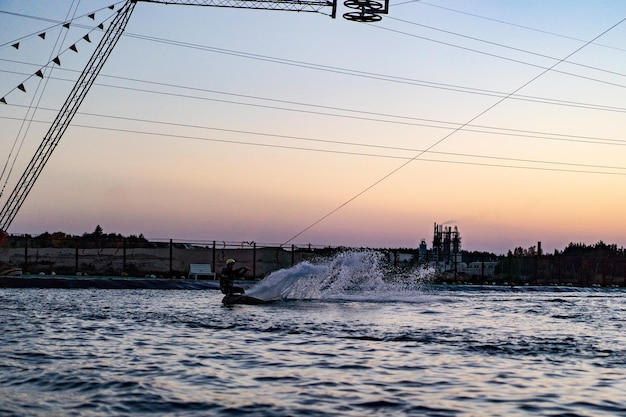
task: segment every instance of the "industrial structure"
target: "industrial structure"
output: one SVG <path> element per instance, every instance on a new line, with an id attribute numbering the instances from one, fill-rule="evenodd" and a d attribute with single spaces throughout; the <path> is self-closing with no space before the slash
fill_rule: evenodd
<path id="1" fill-rule="evenodd" d="M 485 277 L 495 275 L 495 269 L 499 262 L 490 260 L 491 261 L 480 260 L 471 262 L 467 260 L 463 261 L 461 247 L 461 237 L 457 226 L 446 226 L 435 223 L 433 233 L 432 248 L 428 250 L 426 239 L 422 239 L 419 246 L 419 250 L 418 263 L 428 265 L 440 272 L 447 272 L 455 274 L 462 274 L 468 276 L 478 276 Z"/>
<path id="2" fill-rule="evenodd" d="M 431 262 L 435 264 L 440 270 L 455 270 L 462 261 L 461 256 L 461 238 L 457 226 L 452 227 L 450 226 L 439 225 L 435 222 L 434 227 Z"/>

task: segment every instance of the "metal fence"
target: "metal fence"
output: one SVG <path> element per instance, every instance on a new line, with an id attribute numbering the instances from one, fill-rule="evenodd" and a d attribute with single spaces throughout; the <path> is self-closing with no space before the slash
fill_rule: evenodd
<path id="1" fill-rule="evenodd" d="M 190 264 L 210 264 L 213 271 L 219 272 L 228 258 L 234 258 L 242 266 L 247 266 L 250 270 L 246 278 L 251 279 L 261 278 L 276 270 L 291 266 L 305 259 L 327 252 L 332 249 L 309 245 L 302 247 L 293 245 L 288 247 L 261 245 L 254 242 L 185 242 L 172 240 L 152 241 L 141 239 L 118 238 L 92 239 L 81 237 L 73 238 L 39 239 L 28 236 L 9 236 L 0 250 L 0 263 L 21 268 L 24 274 L 47 274 L 105 276 L 170 277 L 180 278 L 188 276 Z"/>

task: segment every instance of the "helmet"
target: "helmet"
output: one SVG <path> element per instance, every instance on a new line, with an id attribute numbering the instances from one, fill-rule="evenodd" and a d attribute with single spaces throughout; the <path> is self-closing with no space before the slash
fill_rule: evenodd
<path id="1" fill-rule="evenodd" d="M 226 261 L 227 266 L 228 264 L 235 263 L 235 260 L 231 258 L 227 260 Z"/>

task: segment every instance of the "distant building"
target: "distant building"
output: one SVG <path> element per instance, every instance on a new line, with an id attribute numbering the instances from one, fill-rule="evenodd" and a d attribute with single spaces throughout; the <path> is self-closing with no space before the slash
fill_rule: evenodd
<path id="1" fill-rule="evenodd" d="M 418 259 L 419 263 L 426 263 L 428 259 L 428 251 L 426 241 L 425 239 L 422 239 L 419 246 L 419 254 Z"/>
<path id="2" fill-rule="evenodd" d="M 402 267 L 406 266 L 410 264 L 414 261 L 414 255 L 409 253 L 396 252 L 392 252 L 390 253 L 389 254 L 389 260 L 393 265 L 398 266 L 402 266 Z"/>
<path id="3" fill-rule="evenodd" d="M 487 277 L 495 275 L 495 269 L 499 262 L 495 261 L 476 261 L 472 262 L 468 265 L 463 264 L 463 268 L 459 268 L 458 272 L 463 273 L 470 276 L 476 276 Z"/>

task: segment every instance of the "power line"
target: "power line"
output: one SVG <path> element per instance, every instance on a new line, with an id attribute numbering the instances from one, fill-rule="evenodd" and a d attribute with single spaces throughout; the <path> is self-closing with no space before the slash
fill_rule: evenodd
<path id="1" fill-rule="evenodd" d="M 383 74 L 366 73 L 356 70 L 341 68 L 336 67 L 338 73 L 351 76 L 363 77 L 378 80 L 417 86 L 479 95 L 491 97 L 504 97 L 507 93 L 441 83 L 437 83 L 421 80 L 417 80 L 392 76 Z M 509 98 L 514 100 L 544 104 L 577 108 L 601 111 L 618 112 L 622 113 L 626 111 L 625 107 L 610 106 L 588 103 L 546 98 L 542 97 L 523 95 L 515 95 Z M 100 77 L 107 77 L 116 79 L 156 85 L 167 86 L 223 94 L 238 95 L 233 93 L 227 93 L 215 90 L 202 89 L 195 87 L 191 87 L 153 81 L 135 79 L 127 77 L 108 75 L 103 75 Z M 0 59 L 2 61 L 41 67 L 41 65 L 32 64 L 18 61 L 4 59 Z M 328 71 L 328 67 L 320 66 L 319 68 L 313 67 L 318 64 L 307 63 L 309 69 L 318 69 L 324 71 Z M 0 72 L 12 73 L 30 76 L 33 75 L 14 71 L 0 70 Z M 80 71 L 63 68 L 59 68 L 59 70 L 71 72 L 78 72 Z M 63 78 L 56 78 L 54 79 L 65 81 L 71 81 Z M 250 59 L 258 59 L 251 56 Z M 95 85 L 102 85 L 99 82 Z"/>
<path id="2" fill-rule="evenodd" d="M 129 33 L 125 33 L 125 36 L 133 37 L 144 40 L 217 53 L 276 63 L 344 74 L 399 83 L 410 84 L 431 88 L 444 89 L 461 92 L 498 97 L 505 97 L 506 93 L 468 87 L 425 81 L 374 73 L 339 67 L 323 65 L 268 56 L 201 45 Z M 612 106 L 607 106 L 530 96 L 514 95 L 512 99 L 592 109 L 612 111 L 626 111 L 626 109 Z M 567 74 L 602 83 L 608 82 L 589 77 L 583 77 L 576 74 L 566 73 Z M 542 68 L 543 67 L 521 61 L 515 60 L 517 62 Z M 625 87 L 620 84 L 608 83 L 620 87 Z M 396 32 L 412 36 L 403 32 L 387 29 Z M 503 59 L 510 59 L 504 57 L 498 56 Z M 471 50 L 480 53 L 481 51 Z"/>
<path id="3" fill-rule="evenodd" d="M 300 65 L 308 68 L 312 68 L 360 76 L 368 76 L 371 78 L 384 79 L 388 81 L 424 84 L 429 84 L 421 86 L 437 88 L 450 89 L 457 91 L 468 92 L 478 94 L 502 97 L 506 95 L 505 93 L 467 87 L 463 87 L 444 84 L 433 83 L 421 80 L 414 80 L 381 74 L 370 73 L 361 71 L 337 67 L 308 63 L 301 61 L 295 61 L 238 51 L 217 48 L 201 45 L 181 42 L 129 33 L 123 35 L 140 39 L 197 49 L 206 50 L 217 53 L 229 54 L 252 59 L 264 60 L 289 65 Z M 518 97 L 514 95 L 512 99 L 535 101 L 545 103 L 585 107 L 614 111 L 626 111 L 625 109 L 608 106 L 589 105 L 584 103 L 579 103 L 568 101 L 555 100 L 526 96 L 522 96 Z M 534 54 L 534 53 L 487 41 L 471 38 L 473 39 L 507 48 Z M 607 83 L 606 81 L 589 77 L 582 77 L 596 82 Z M 390 17 L 391 19 L 416 25 L 420 24 L 400 19 Z M 408 36 L 414 36 L 414 35 L 390 29 L 383 28 L 383 29 L 404 34 Z M 529 65 L 537 66 L 536 65 L 516 60 L 514 61 Z M 612 83 L 608 83 L 619 87 L 624 87 L 623 85 Z M 588 67 L 602 71 L 607 71 L 596 67 Z M 449 45 L 465 49 L 467 49 L 463 47 L 450 44 Z M 544 55 L 539 55 L 552 59 L 557 59 Z M 434 30 L 442 30 L 437 28 L 427 27 Z M 451 32 L 458 36 L 467 36 Z M 565 73 L 574 76 L 580 76 L 576 74 Z M 483 52 L 470 49 L 475 52 L 481 53 Z M 622 76 L 624 74 L 617 73 L 613 73 Z M 497 56 L 504 59 L 509 59 L 505 57 Z M 435 42 L 440 41 L 431 40 Z M 427 38 L 423 39 L 432 40 Z"/>
<path id="4" fill-rule="evenodd" d="M 126 33 L 125 36 L 161 43 L 240 57 L 304 68 L 356 76 L 365 78 L 376 79 L 406 84 L 413 84 L 428 87 L 447 89 L 458 91 L 474 92 L 478 94 L 489 95 L 500 97 L 506 96 L 506 93 L 445 84 L 392 76 L 333 66 L 324 65 L 257 54 L 177 41 L 142 35 Z M 377 25 L 368 25 L 372 27 L 411 37 L 418 38 L 481 54 L 486 55 L 545 70 L 547 67 L 542 66 L 523 61 L 481 51 L 411 34 Z M 562 71 L 552 70 L 555 72 L 587 80 L 623 88 L 626 86 L 621 84 L 613 83 L 595 78 Z M 533 96 L 524 96 L 512 95 L 511 99 L 519 99 Z"/>
<path id="5" fill-rule="evenodd" d="M 544 30 L 531 27 L 526 25 L 522 25 L 498 19 L 488 17 L 443 6 L 430 3 L 425 1 L 417 0 L 408 1 L 394 4 L 394 8 L 401 5 L 416 3 L 453 12 L 473 17 L 519 28 L 566 39 L 573 40 L 583 43 L 587 42 L 582 39 Z M 594 42 L 593 45 L 616 50 L 626 52 L 626 49 Z"/>
<path id="6" fill-rule="evenodd" d="M 286 100 L 235 93 L 211 89 L 205 89 L 150 80 L 143 80 L 126 77 L 107 75 L 102 74 L 101 77 L 167 87 L 188 90 L 260 100 L 274 102 L 290 104 L 301 106 L 335 110 L 354 113 L 387 117 L 405 120 L 437 123 L 441 124 L 458 126 L 461 123 L 421 118 L 416 117 L 350 109 L 299 102 L 291 100 Z M 626 112 L 626 108 L 612 107 L 607 106 L 599 107 L 589 104 L 563 101 L 559 102 L 547 102 L 541 100 L 549 100 L 542 98 L 537 98 L 537 100 L 530 100 L 546 104 L 553 104 L 563 106 L 601 110 L 616 112 Z M 476 125 L 469 125 L 472 127 L 505 131 L 557 136 L 563 136 L 608 141 L 614 141 L 613 139 L 599 138 L 594 138 L 577 135 L 567 135 L 488 126 Z M 97 82 L 95 85 L 114 88 L 130 89 L 134 91 L 147 92 L 158 94 L 189 98 L 208 100 L 213 100 L 208 98 L 178 94 L 138 88 L 133 89 L 128 87 Z M 73 81 L 58 77 L 49 77 L 52 79 L 63 81 Z M 61 70 L 71 72 L 79 72 L 75 70 L 59 68 Z M 484 94 L 491 96 L 500 97 L 505 93 L 498 93 L 498 95 Z M 0 70 L 0 72 L 11 73 L 18 73 L 13 71 Z M 16 61 L 0 59 L 0 61 L 5 61 L 23 63 Z M 233 104 L 244 104 L 246 103 L 229 102 Z M 492 132 L 477 131 L 483 133 L 490 133 Z M 440 126 L 426 126 L 429 127 L 442 127 Z M 251 104 L 247 104 L 253 106 L 262 106 Z M 463 130 L 470 131 L 468 128 Z"/>
<path id="7" fill-rule="evenodd" d="M 379 26 L 369 25 L 371 27 L 381 30 L 383 30 L 402 35 L 424 40 L 443 45 L 464 50 L 471 52 L 504 60 L 545 70 L 586 80 L 600 83 L 620 88 L 626 88 L 626 85 L 603 80 L 569 72 L 559 70 L 555 70 L 551 67 L 547 67 L 531 63 L 516 59 L 506 57 L 472 48 L 462 46 L 451 43 L 433 39 L 418 35 L 378 25 Z"/>
<path id="8" fill-rule="evenodd" d="M 595 138 L 583 136 L 567 135 L 547 133 L 542 133 L 543 136 L 533 136 L 529 134 L 510 134 L 511 129 L 504 129 L 508 133 L 471 130 L 467 130 L 470 132 L 487 133 L 489 134 L 519 136 L 549 140 L 559 140 L 580 143 L 585 143 L 620 146 L 626 146 L 626 140 L 599 138 Z M 244 131 L 187 124 L 166 122 L 146 119 L 133 118 L 121 116 L 104 115 L 93 113 L 78 112 L 78 114 L 90 116 L 111 118 L 124 120 L 135 121 L 157 124 L 163 124 L 191 128 L 207 129 L 234 132 L 239 132 L 248 133 Z M 283 136 L 287 138 L 301 138 L 294 136 Z M 547 135 L 559 136 L 560 138 L 547 137 Z M 425 127 L 442 128 L 441 126 L 430 126 Z M 528 131 L 517 130 L 517 132 L 522 132 L 531 133 Z M 374 145 L 383 148 L 389 148 L 386 146 Z M 249 103 L 235 103 L 233 104 L 243 104 L 247 105 Z M 374 119 L 367 119 L 373 121 L 381 121 Z M 334 116 L 333 114 L 323 114 L 325 115 Z M 446 127 L 451 130 L 455 127 Z M 271 136 L 280 136 L 271 134 Z M 288 109 L 279 109 L 282 110 L 290 110 Z M 48 110 L 54 111 L 52 108 Z M 537 134 L 541 132 L 533 132 Z M 318 141 L 322 141 L 320 138 Z"/>
<path id="9" fill-rule="evenodd" d="M 626 176 L 626 172 L 619 172 L 597 171 L 602 169 L 607 170 L 611 169 L 621 171 L 626 171 L 626 167 L 597 165 L 536 160 L 517 158 L 511 158 L 471 154 L 433 151 L 432 149 L 420 150 L 409 148 L 405 148 L 375 145 L 359 144 L 352 143 L 273 134 L 224 129 L 205 128 L 212 130 L 217 130 L 243 134 L 289 138 L 298 140 L 364 147 L 410 152 L 418 152 L 422 154 L 428 154 L 503 161 L 586 168 L 597 170 L 554 168 L 550 167 L 495 164 L 439 159 L 428 159 L 420 158 L 420 161 L 492 167 L 522 169 L 576 173 L 613 175 Z M 78 124 L 73 124 L 72 127 L 154 136 L 231 144 L 314 152 L 392 159 L 397 159 L 413 161 L 415 157 L 401 156 L 315 148 L 307 148 L 299 146 L 273 144 L 201 137 L 186 135 L 144 131 L 122 128 L 117 128 Z"/>
<path id="10" fill-rule="evenodd" d="M 379 184 L 399 171 L 415 160 L 421 157 L 424 153 L 429 151 L 446 140 L 464 127 L 461 126 L 437 141 L 423 151 L 422 151 L 409 160 L 403 163 L 394 169 L 335 208 L 294 235 L 283 244 L 287 244 L 326 219 Z M 625 21 L 625 17 L 590 41 L 581 46 L 569 54 L 560 61 L 554 64 L 529 80 L 513 91 L 510 95 L 512 95 L 529 85 L 549 71 L 581 50 L 588 45 Z M 465 123 L 466 126 L 496 107 L 508 98 L 504 97 L 480 112 Z"/>
<path id="11" fill-rule="evenodd" d="M 436 155 L 515 162 L 574 167 L 581 168 L 609 170 L 626 170 L 626 167 L 575 163 L 565 162 L 502 157 L 463 153 L 443 152 L 385 145 L 375 145 L 325 139 L 251 131 L 175 123 L 144 119 L 79 112 L 78 115 L 85 116 L 92 116 L 109 119 L 131 121 L 142 123 L 197 129 L 264 137 L 272 137 L 280 139 L 286 139 L 325 144 L 356 147 L 415 153 L 420 152 Z M 330 149 L 308 148 L 290 145 L 282 145 L 209 138 L 176 134 L 165 134 L 158 132 L 143 131 L 130 129 L 113 128 L 82 124 L 74 124 L 71 126 L 89 129 L 104 130 L 155 136 L 159 136 L 243 145 L 259 146 L 264 147 L 296 150 L 382 158 L 403 159 L 409 159 L 409 157 L 348 151 L 342 151 Z M 626 175 L 626 173 L 614 172 L 565 169 L 526 166 L 476 163 L 447 160 L 437 160 L 431 159 L 430 162 L 456 163 L 472 165 L 545 170 L 581 173 L 618 175 Z M 22 119 L 0 116 L 0 119 L 11 120 L 20 120 Z M 49 123 L 44 120 L 32 120 L 38 123 Z"/>
<path id="12" fill-rule="evenodd" d="M 402 19 L 396 18 L 390 16 L 388 19 L 432 30 L 478 42 L 511 50 L 516 52 L 520 52 L 542 58 L 546 58 L 551 60 L 558 61 L 558 58 L 515 47 L 510 46 L 495 42 L 450 31 L 414 22 Z M 613 75 L 622 76 L 626 76 L 626 74 L 621 73 L 593 66 L 570 61 L 564 61 L 564 63 L 585 68 L 607 73 Z"/>
<path id="13" fill-rule="evenodd" d="M 528 135 L 529 131 L 501 128 L 496 128 L 488 126 L 476 126 L 485 129 L 491 129 L 496 131 L 475 130 L 467 129 L 473 125 L 467 124 L 463 130 L 468 131 L 491 134 L 531 137 L 553 140 L 563 140 L 575 142 L 585 142 L 609 145 L 618 145 L 624 143 L 624 141 L 602 138 L 593 138 L 576 135 L 568 135 L 540 132 L 534 132 Z M 304 106 L 315 107 L 337 110 L 347 112 L 359 113 L 404 119 L 411 119 L 458 126 L 458 123 L 416 118 L 372 112 L 361 112 L 356 110 L 325 106 L 319 106 L 305 103 L 272 99 L 247 95 L 236 94 L 213 90 L 205 90 L 194 88 L 194 90 L 222 94 L 231 95 L 259 100 L 274 101 Z M 151 93 L 206 100 L 215 100 L 210 98 L 153 91 L 145 89 L 135 89 L 99 83 L 101 86 L 116 88 L 121 88 Z M 118 77 L 108 76 L 111 78 L 144 83 L 158 84 L 164 86 L 185 89 L 192 89 L 191 87 L 177 85 L 166 83 L 161 83 L 151 82 L 123 77 Z M 302 110 L 265 106 L 256 104 L 217 100 L 233 104 L 270 108 L 287 111 L 307 112 Z M 362 119 L 379 122 L 411 124 L 412 123 L 375 119 L 367 117 Z M 330 116 L 355 118 L 354 116 L 349 116 L 317 112 L 309 112 L 310 113 L 325 115 Z M 453 129 L 449 126 L 428 125 L 419 124 L 422 126 L 433 128 L 440 128 Z M 557 138 L 553 137 L 537 136 L 537 134 L 544 135 L 567 137 L 568 138 Z M 575 140 L 571 138 L 585 139 L 583 140 Z M 90 114 L 94 116 L 100 115 Z"/>
<path id="14" fill-rule="evenodd" d="M 133 80 L 138 82 L 184 89 L 245 98 L 263 101 L 275 102 L 325 110 L 341 111 L 350 114 L 341 114 L 307 110 L 220 99 L 177 93 L 158 91 L 147 89 L 101 83 L 96 83 L 98 86 L 146 93 L 163 95 L 173 97 L 215 102 L 284 111 L 375 122 L 439 129 L 453 130 L 462 123 L 373 112 L 290 101 L 212 90 L 208 90 L 147 81 Z M 547 132 L 496 127 L 492 126 L 467 124 L 462 130 L 466 132 L 496 135 L 578 143 L 584 143 L 621 146 L 626 145 L 626 140 Z M 78 112 L 77 114 L 106 117 L 119 117 L 102 115 L 91 113 Z M 380 119 L 372 116 L 387 117 L 392 119 Z M 180 122 L 180 126 L 195 127 Z M 51 108 L 39 108 L 43 110 L 56 111 Z M 10 104 L 14 107 L 24 107 L 26 106 Z M 140 120 L 133 118 L 124 118 L 128 120 Z M 151 123 L 159 123 L 157 120 Z"/>
<path id="15" fill-rule="evenodd" d="M 326 110 L 332 110 L 361 115 L 359 116 L 313 111 L 249 103 L 244 103 L 235 101 L 215 99 L 193 95 L 178 94 L 147 89 L 131 88 L 126 86 L 112 85 L 104 83 L 96 83 L 100 86 L 123 89 L 127 91 L 135 91 L 208 101 L 215 101 L 230 104 L 266 108 L 275 110 L 296 112 L 335 117 L 347 118 L 377 122 L 408 125 L 440 129 L 453 129 L 461 125 L 461 123 L 372 112 L 367 112 L 351 109 L 317 105 L 313 104 L 232 93 L 214 90 L 208 90 L 178 85 L 132 79 L 125 77 L 118 77 L 104 76 L 112 78 L 182 89 L 191 89 L 198 91 L 264 101 L 275 102 Z M 623 146 L 626 141 L 617 139 L 592 137 L 580 135 L 574 135 L 504 128 L 489 126 L 467 124 L 462 131 L 494 135 L 500 135 L 558 141 Z M 378 119 L 370 116 L 387 117 L 397 119 L 393 120 Z M 89 113 L 93 116 L 113 117 Z M 47 108 L 48 111 L 54 111 L 54 109 Z M 131 118 L 125 118 L 129 120 L 138 120 Z M 183 124 L 177 124 L 183 126 L 190 126 Z M 18 105 L 11 106 L 22 107 Z M 79 112 L 79 114 L 88 114 Z"/>
<path id="16" fill-rule="evenodd" d="M 489 128 L 497 131 L 492 131 L 469 129 L 470 125 L 463 125 L 458 123 L 446 122 L 440 122 L 454 125 L 452 127 L 446 126 L 431 125 L 405 121 L 386 120 L 369 117 L 338 114 L 316 111 L 297 109 L 261 104 L 239 102 L 230 100 L 209 98 L 203 97 L 154 91 L 149 91 L 129 87 L 115 86 L 109 86 L 109 87 L 122 89 L 128 91 L 148 92 L 153 94 L 157 94 L 208 101 L 252 107 L 283 111 L 311 114 L 323 116 L 330 116 L 349 119 L 394 124 L 452 130 L 462 130 L 468 132 L 502 135 L 564 141 L 611 145 L 618 145 L 625 140 L 613 139 L 593 139 L 582 137 L 578 139 L 574 139 L 574 135 L 545 134 L 553 137 L 545 136 L 538 136 L 534 134 L 512 133 L 514 129 L 503 129 L 508 131 L 508 133 L 497 132 L 498 128 Z M 345 109 L 344 111 L 348 112 L 359 113 L 359 111 Z"/>
<path id="17" fill-rule="evenodd" d="M 135 88 L 100 84 L 108 87 L 141 92 L 216 102 L 277 110 L 353 119 L 367 121 L 442 129 L 454 129 L 461 127 L 463 131 L 468 132 L 534 138 L 609 145 L 617 145 L 626 144 L 626 140 L 603 138 L 597 138 L 579 135 L 571 135 L 486 126 L 468 124 L 464 125 L 461 123 L 386 114 L 334 107 L 316 105 L 305 103 L 271 99 L 267 98 L 221 92 L 210 90 L 210 92 L 272 102 L 287 103 L 307 107 L 311 107 L 360 114 L 365 116 L 355 116 L 317 111 L 306 110 L 227 100 L 210 98 Z M 388 120 L 369 117 L 374 115 L 384 117 L 396 118 L 401 120 Z M 202 89 L 193 89 L 197 91 L 202 91 Z M 436 124 L 425 124 L 427 123 L 438 123 Z M 425 123 L 415 123 L 419 121 Z"/>

